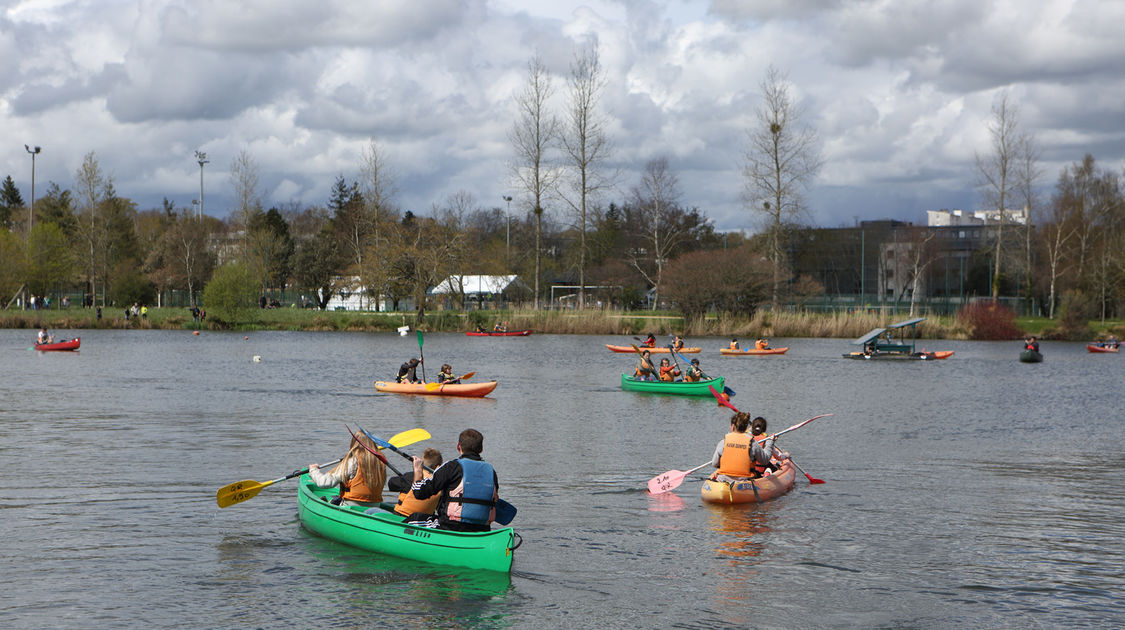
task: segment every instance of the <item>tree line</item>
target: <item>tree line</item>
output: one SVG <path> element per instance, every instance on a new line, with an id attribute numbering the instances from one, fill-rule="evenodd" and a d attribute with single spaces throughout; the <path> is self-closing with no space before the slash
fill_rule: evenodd
<path id="1" fill-rule="evenodd" d="M 539 309 L 553 284 L 577 285 L 576 307 L 587 306 L 586 286 L 616 287 L 598 298 L 626 307 L 670 305 L 691 316 L 715 310 L 749 315 L 757 308 L 799 304 L 837 281 L 826 272 L 801 264 L 810 254 L 831 255 L 831 238 L 814 243 L 802 225 L 807 209 L 803 198 L 822 164 L 815 130 L 805 123 L 785 75 L 771 66 L 761 84 L 762 101 L 747 135 L 742 160 L 743 204 L 762 229 L 755 235 L 716 233 L 706 211 L 683 200 L 677 174 L 666 157 L 646 161 L 636 182 L 624 182 L 610 166 L 612 147 L 599 97 L 607 84 L 596 44 L 575 53 L 560 101 L 551 76 L 537 56 L 529 59 L 525 84 L 512 96 L 517 112 L 508 136 L 512 148 L 509 173 L 515 207 L 484 203 L 461 190 L 421 211 L 398 204 L 395 172 L 380 144 L 373 138 L 360 154 L 355 177 L 338 176 L 320 204 L 263 206 L 256 162 L 244 149 L 232 160 L 229 171 L 235 206 L 226 220 L 198 215 L 165 199 L 161 207 L 142 210 L 118 193 L 94 152 L 87 153 L 68 190 L 51 181 L 35 203 L 33 218 L 10 175 L 0 185 L 0 295 L 7 305 L 18 295 L 82 291 L 87 305 L 155 303 L 168 291 L 185 291 L 194 305 L 204 287 L 213 282 L 249 305 L 279 289 L 299 292 L 321 309 L 342 292 L 384 297 L 394 309 L 410 298 L 420 319 L 431 304 L 426 292 L 449 276 L 518 274 L 532 287 L 522 300 Z M 1082 294 L 1095 301 L 1103 314 L 1116 314 L 1125 282 L 1120 176 L 1087 157 L 1063 169 L 1050 196 L 1041 195 L 1039 153 L 1033 136 L 1019 128 L 1018 108 L 1003 93 L 988 124 L 992 144 L 975 159 L 983 201 L 994 208 L 1025 207 L 1031 219 L 1029 228 L 1005 230 L 1003 211 L 975 258 L 989 261 L 991 294 L 1039 296 L 1052 315 L 1061 296 Z M 915 283 L 937 255 L 932 231 L 919 227 L 911 254 Z"/>

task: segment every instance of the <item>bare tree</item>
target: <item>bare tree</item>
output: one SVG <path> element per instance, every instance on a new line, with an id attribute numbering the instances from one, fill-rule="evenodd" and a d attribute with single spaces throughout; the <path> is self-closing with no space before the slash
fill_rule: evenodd
<path id="1" fill-rule="evenodd" d="M 1077 223 L 1080 221 L 1073 214 L 1074 198 L 1076 190 L 1070 169 L 1065 167 L 1060 175 L 1050 207 L 1051 216 L 1045 223 L 1042 230 L 1047 256 L 1049 282 L 1048 301 L 1048 317 L 1054 319 L 1058 280 L 1064 272 L 1070 251 L 1066 247 L 1068 241 L 1078 235 Z"/>
<path id="2" fill-rule="evenodd" d="M 84 247 L 83 263 L 86 269 L 91 298 L 96 300 L 98 293 L 99 279 L 104 283 L 105 277 L 99 277 L 98 270 L 104 267 L 101 263 L 106 237 L 106 227 L 101 211 L 102 204 L 108 199 L 107 191 L 112 185 L 112 180 L 103 173 L 95 153 L 91 151 L 85 155 L 82 164 L 75 173 L 76 187 L 76 199 L 80 217 L 81 237 Z M 101 305 L 105 307 L 105 292 L 103 284 Z"/>
<path id="3" fill-rule="evenodd" d="M 647 218 L 648 228 L 643 238 L 651 245 L 651 253 L 654 259 L 655 273 L 649 274 L 635 255 L 630 262 L 654 288 L 654 299 L 651 307 L 655 310 L 659 300 L 664 268 L 675 249 L 686 236 L 683 223 L 674 220 L 673 215 L 678 208 L 680 196 L 678 177 L 670 169 L 666 158 L 662 157 L 650 161 L 646 164 L 640 184 L 633 191 L 634 201 Z"/>
<path id="4" fill-rule="evenodd" d="M 1016 152 L 1015 174 L 1016 182 L 1015 187 L 1016 193 L 1023 203 L 1024 217 L 1024 246 L 1025 280 L 1024 284 L 1025 306 L 1025 314 L 1031 315 L 1032 291 L 1032 254 L 1033 214 L 1038 204 L 1038 196 L 1036 192 L 1036 183 L 1042 177 L 1043 172 L 1039 165 L 1040 150 L 1033 136 L 1025 133 L 1020 137 Z"/>
<path id="5" fill-rule="evenodd" d="M 771 64 L 761 85 L 764 101 L 757 111 L 757 123 L 748 132 L 748 144 L 743 171 L 745 182 L 744 199 L 752 213 L 760 213 L 766 222 L 768 237 L 768 254 L 774 269 L 771 308 L 776 311 L 779 305 L 783 269 L 789 268 L 782 249 L 782 235 L 784 223 L 797 220 L 805 211 L 803 193 L 811 184 L 822 164 L 815 129 L 801 124 L 801 112 L 792 99 L 786 75 Z"/>
<path id="6" fill-rule="evenodd" d="M 936 232 L 929 230 L 924 230 L 914 234 L 913 240 L 909 245 L 911 285 L 911 294 L 909 316 L 913 317 L 915 313 L 916 300 L 922 289 L 921 283 L 927 268 L 936 258 L 936 253 L 931 243 L 936 236 Z"/>
<path id="7" fill-rule="evenodd" d="M 1003 231 L 1008 197 L 1015 183 L 1020 137 L 1018 133 L 1018 107 L 1010 101 L 1008 91 L 1002 91 L 992 108 L 992 116 L 988 126 L 990 138 L 990 151 L 985 157 L 975 153 L 975 161 L 979 179 L 979 185 L 987 204 L 998 209 L 998 223 L 995 248 L 995 264 L 992 282 L 992 300 L 998 299 L 1000 289 Z"/>
<path id="8" fill-rule="evenodd" d="M 357 217 L 356 230 L 352 239 L 357 272 L 360 276 L 360 284 L 365 287 L 368 300 L 374 300 L 378 311 L 378 294 L 383 282 L 374 276 L 379 275 L 381 242 L 386 238 L 384 225 L 394 219 L 394 199 L 397 194 L 396 178 L 388 163 L 385 152 L 374 137 L 361 152 L 360 170 L 361 174 L 360 188 L 363 202 L 361 216 Z M 369 259 L 363 260 L 364 251 Z"/>
<path id="9" fill-rule="evenodd" d="M 516 155 L 510 166 L 514 179 L 522 190 L 535 216 L 535 252 L 534 309 L 540 308 L 541 244 L 542 218 L 546 196 L 555 185 L 558 178 L 558 171 L 550 167 L 548 161 L 549 150 L 559 134 L 559 121 L 548 112 L 547 103 L 553 93 L 551 77 L 537 54 L 528 63 L 528 77 L 523 89 L 515 98 L 519 116 L 508 134 Z"/>
<path id="10" fill-rule="evenodd" d="M 585 283 L 587 256 L 586 234 L 590 207 L 597 194 L 612 185 L 614 175 L 608 175 L 602 170 L 610 151 L 603 117 L 598 108 L 599 98 L 606 84 L 605 73 L 601 66 L 597 43 L 576 55 L 571 65 L 568 82 L 569 97 L 564 128 L 560 137 L 563 150 L 569 159 L 572 170 L 567 192 L 561 196 L 577 215 L 580 238 L 578 256 L 579 285 L 578 294 L 578 309 L 585 308 Z"/>
<path id="11" fill-rule="evenodd" d="M 259 184 L 259 168 L 257 163 L 246 149 L 242 149 L 232 161 L 230 168 L 230 177 L 235 195 L 235 220 L 243 226 L 247 225 L 252 215 L 261 209 L 261 198 L 258 190 Z"/>

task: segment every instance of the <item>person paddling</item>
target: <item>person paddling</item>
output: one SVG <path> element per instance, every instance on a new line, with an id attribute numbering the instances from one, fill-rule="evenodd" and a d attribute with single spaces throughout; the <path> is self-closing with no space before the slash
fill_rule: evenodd
<path id="1" fill-rule="evenodd" d="M 675 377 L 680 375 L 680 371 L 675 366 L 671 365 L 668 358 L 662 358 L 659 369 L 659 380 L 663 382 L 675 382 Z"/>
<path id="2" fill-rule="evenodd" d="M 647 350 L 643 350 L 635 368 L 634 378 L 638 380 L 653 380 L 657 375 L 657 371 L 650 358 L 650 352 Z"/>
<path id="3" fill-rule="evenodd" d="M 1029 336 L 1025 338 L 1025 350 L 1031 350 L 1039 353 L 1039 344 L 1037 340 L 1034 336 Z"/>
<path id="4" fill-rule="evenodd" d="M 738 339 L 733 337 L 729 345 L 729 349 L 732 350 L 738 350 L 740 349 Z"/>
<path id="5" fill-rule="evenodd" d="M 387 487 L 390 491 L 399 493 L 397 503 L 394 509 L 396 513 L 409 517 L 413 514 L 419 513 L 432 515 L 436 512 L 439 496 L 435 495 L 425 500 L 415 499 L 412 494 L 413 470 L 388 479 Z M 432 448 L 426 448 L 422 454 L 422 460 L 425 466 L 435 470 L 443 464 L 443 457 L 439 450 Z M 432 477 L 432 473 L 423 469 L 424 480 Z"/>
<path id="6" fill-rule="evenodd" d="M 460 384 L 460 379 L 454 376 L 450 364 L 443 364 L 436 378 L 438 383 L 445 384 Z"/>
<path id="7" fill-rule="evenodd" d="M 756 350 L 769 350 L 769 345 L 767 340 L 763 338 L 758 338 L 755 343 Z"/>
<path id="8" fill-rule="evenodd" d="M 498 496 L 498 477 L 493 467 L 482 459 L 483 437 L 479 431 L 470 428 L 462 431 L 458 438 L 457 447 L 460 458 L 443 463 L 430 478 L 426 478 L 422 459 L 415 457 L 413 461 L 414 472 L 411 493 L 415 499 L 425 500 L 438 495 L 436 515 L 416 513 L 406 518 L 411 525 L 460 531 L 489 531 L 491 522 L 495 520 L 495 507 Z"/>
<path id="9" fill-rule="evenodd" d="M 48 344 L 53 342 L 53 336 L 48 333 L 47 329 L 44 326 L 39 332 L 37 338 L 36 345 Z"/>
<path id="10" fill-rule="evenodd" d="M 656 339 L 653 333 L 649 333 L 646 338 L 641 344 L 642 347 L 653 348 L 656 346 Z"/>
<path id="11" fill-rule="evenodd" d="M 332 503 L 348 505 L 375 506 L 382 502 L 382 489 L 386 479 L 386 465 L 373 454 L 377 446 L 365 435 L 353 436 L 348 452 L 336 467 L 327 473 L 320 471 L 318 463 L 309 465 L 309 477 L 318 487 L 325 488 L 336 486 L 340 487 L 340 495 Z"/>
<path id="12" fill-rule="evenodd" d="M 678 335 L 674 337 L 673 348 L 678 351 L 682 350 L 684 346 L 684 341 L 682 337 Z"/>
<path id="13" fill-rule="evenodd" d="M 416 384 L 422 382 L 417 377 L 416 373 L 417 367 L 423 361 L 418 358 L 411 358 L 410 360 L 401 365 L 396 377 L 396 382 L 401 383 L 412 383 Z"/>
<path id="14" fill-rule="evenodd" d="M 718 469 L 710 479 L 727 482 L 735 482 L 758 476 L 754 466 L 758 464 L 768 467 L 770 463 L 770 455 L 773 451 L 773 439 L 768 437 L 761 441 L 753 438 L 746 433 L 751 421 L 749 414 L 745 412 L 737 412 L 730 419 L 730 430 L 719 442 L 713 455 L 712 465 Z"/>
<path id="15" fill-rule="evenodd" d="M 703 373 L 700 367 L 700 362 L 698 358 L 693 358 L 683 378 L 684 382 L 698 382 L 702 379 Z"/>

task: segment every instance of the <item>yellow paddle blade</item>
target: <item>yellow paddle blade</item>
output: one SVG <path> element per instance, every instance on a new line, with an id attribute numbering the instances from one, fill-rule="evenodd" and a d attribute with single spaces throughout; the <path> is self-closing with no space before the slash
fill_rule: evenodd
<path id="1" fill-rule="evenodd" d="M 432 437 L 430 433 L 424 429 L 420 428 L 415 428 L 395 435 L 388 440 L 389 443 L 399 448 L 422 441 L 430 439 Z"/>
<path id="2" fill-rule="evenodd" d="M 428 391 L 434 391 L 439 390 L 442 384 L 435 382 L 430 383 L 426 383 L 424 388 Z"/>
<path id="3" fill-rule="evenodd" d="M 219 489 L 216 494 L 216 499 L 219 507 L 222 508 L 251 499 L 255 496 L 263 489 L 274 482 L 261 483 L 254 480 L 244 480 L 230 484 Z"/>

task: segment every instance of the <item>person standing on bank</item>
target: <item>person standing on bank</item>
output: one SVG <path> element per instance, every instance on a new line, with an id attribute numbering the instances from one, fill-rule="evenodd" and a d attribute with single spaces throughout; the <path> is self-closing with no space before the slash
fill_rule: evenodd
<path id="1" fill-rule="evenodd" d="M 420 513 L 413 514 L 406 519 L 409 524 L 459 531 L 489 531 L 491 522 L 495 520 L 495 508 L 498 497 L 498 478 L 493 467 L 482 459 L 483 437 L 479 431 L 470 428 L 461 432 L 457 442 L 458 459 L 448 461 L 439 467 L 430 478 L 425 478 L 423 460 L 417 457 L 413 458 L 414 478 L 410 491 L 415 499 L 425 500 L 435 495 L 439 496 L 436 515 Z"/>

